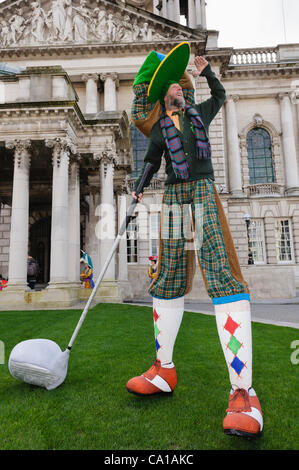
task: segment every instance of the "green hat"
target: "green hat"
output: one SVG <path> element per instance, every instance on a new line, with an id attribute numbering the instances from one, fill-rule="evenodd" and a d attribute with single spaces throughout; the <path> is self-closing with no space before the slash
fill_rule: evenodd
<path id="1" fill-rule="evenodd" d="M 156 70 L 166 56 L 155 51 L 151 51 L 146 58 L 144 62 L 138 72 L 136 76 L 133 84 L 133 88 L 137 85 L 141 83 L 143 83 L 150 82 Z"/>
<path id="2" fill-rule="evenodd" d="M 145 61 L 138 72 L 133 84 L 133 87 L 141 83 L 149 82 L 148 93 L 149 102 L 154 103 L 158 100 L 164 97 L 171 83 L 178 83 L 184 73 L 189 61 L 190 55 L 190 46 L 188 42 L 182 42 L 174 48 L 166 55 L 153 51 L 149 53 Z"/>
<path id="3" fill-rule="evenodd" d="M 182 42 L 170 51 L 162 61 L 156 70 L 149 85 L 148 94 L 149 101 L 153 103 L 165 96 L 171 83 L 178 83 L 182 77 L 188 64 L 190 56 L 190 46 L 188 42 Z"/>

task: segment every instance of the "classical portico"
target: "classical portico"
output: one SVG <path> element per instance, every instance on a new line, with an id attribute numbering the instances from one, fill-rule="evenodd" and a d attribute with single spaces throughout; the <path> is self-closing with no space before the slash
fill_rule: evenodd
<path id="1" fill-rule="evenodd" d="M 99 256 L 94 258 L 96 274 L 115 236 L 116 227 L 112 209 L 115 203 L 114 178 L 123 179 L 132 163 L 127 113 L 114 111 L 112 115 L 104 110 L 99 117 L 95 114 L 86 121 L 77 104 L 78 98 L 66 72 L 59 68 L 36 68 L 26 70 L 26 78 L 32 86 L 38 79 L 39 90 L 35 89 L 28 98 L 27 106 L 12 97 L 7 102 L 0 105 L 1 122 L 0 127 L 0 141 L 5 152 L 2 161 L 2 170 L 7 169 L 8 178 L 1 186 L 1 199 L 11 207 L 11 218 L 8 269 L 8 286 L 1 298 L 7 307 L 17 308 L 23 305 L 30 307 L 60 307 L 74 305 L 86 295 L 80 284 L 80 249 L 94 248 Z M 42 290 L 31 293 L 27 286 L 27 255 L 37 253 L 37 246 L 30 246 L 29 239 L 30 221 L 36 217 L 36 212 L 51 218 L 48 235 L 50 248 L 49 259 L 49 277 Z M 121 297 L 117 287 L 115 261 L 111 263 L 99 293 L 101 300 L 120 301 Z M 102 205 L 109 208 L 105 222 L 109 228 L 110 238 L 101 240 L 96 231 Z M 18 97 L 23 90 L 24 77 L 22 73 L 13 77 L 14 88 Z M 5 96 L 10 96 L 11 78 L 1 76 L 1 81 L 6 91 Z M 53 99 L 42 103 L 42 95 L 50 84 Z"/>

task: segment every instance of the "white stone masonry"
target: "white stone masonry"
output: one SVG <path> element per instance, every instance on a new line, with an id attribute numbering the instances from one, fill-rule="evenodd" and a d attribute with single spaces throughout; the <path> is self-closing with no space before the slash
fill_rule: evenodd
<path id="1" fill-rule="evenodd" d="M 79 169 L 79 165 L 78 161 L 72 161 L 70 165 L 69 184 L 68 205 L 69 225 L 68 229 L 69 233 L 69 281 L 76 283 L 79 283 L 80 279 L 80 190 Z"/>
<path id="2" fill-rule="evenodd" d="M 62 283 L 67 282 L 69 273 L 68 258 L 69 231 L 68 228 L 68 208 L 69 160 L 69 149 L 66 142 L 61 139 L 54 141 L 46 141 L 46 146 L 53 148 L 53 172 L 52 195 L 52 214 L 51 237 L 51 254 L 50 277 L 49 287 L 55 287 Z"/>
<path id="3" fill-rule="evenodd" d="M 98 74 L 94 73 L 95 74 L 86 74 L 82 75 L 82 79 L 86 84 L 86 108 L 85 110 L 86 114 L 95 114 L 99 111 L 98 106 L 98 78 L 99 80 Z"/>
<path id="4" fill-rule="evenodd" d="M 236 95 L 228 95 L 227 100 L 225 105 L 226 113 L 226 123 L 227 139 L 228 161 L 229 177 L 230 191 L 233 196 L 239 197 L 243 195 L 242 186 L 241 160 L 240 151 L 240 147 L 238 133 L 237 117 L 235 103 L 240 98 Z"/>
<path id="5" fill-rule="evenodd" d="M 291 103 L 289 94 L 285 93 L 279 94 L 281 118 L 282 131 L 282 135 L 284 155 L 285 169 L 286 189 L 286 193 L 290 195 L 299 195 L 299 176 L 297 158 L 296 153 L 296 149 L 294 129 L 294 125 L 292 113 Z"/>
<path id="6" fill-rule="evenodd" d="M 117 95 L 116 91 L 118 86 L 118 75 L 115 73 L 104 73 L 100 75 L 101 80 L 104 82 L 104 111 L 116 111 L 117 109 Z"/>
<path id="7" fill-rule="evenodd" d="M 9 255 L 8 284 L 8 289 L 19 289 L 23 290 L 27 288 L 27 267 L 28 245 L 29 209 L 29 181 L 30 159 L 29 149 L 31 145 L 31 141 L 18 141 L 6 142 L 6 147 L 10 149 L 14 149 L 14 165 L 13 188 L 11 218 L 10 245 Z"/>

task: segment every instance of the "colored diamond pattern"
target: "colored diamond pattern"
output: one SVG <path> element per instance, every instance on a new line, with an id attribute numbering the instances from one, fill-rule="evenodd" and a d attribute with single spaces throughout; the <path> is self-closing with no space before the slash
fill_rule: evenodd
<path id="1" fill-rule="evenodd" d="M 157 321 L 159 318 L 159 314 L 158 316 L 157 312 L 155 308 L 153 312 L 154 322 L 154 331 L 155 339 L 156 351 L 158 351 L 159 350 L 161 346 L 158 341 L 157 338 L 157 337 L 160 333 L 160 331 L 157 325 Z"/>
<path id="2" fill-rule="evenodd" d="M 242 345 L 234 335 L 235 332 L 240 325 L 233 320 L 229 315 L 224 326 L 224 330 L 225 328 L 231 335 L 230 341 L 229 342 L 227 346 L 235 356 L 233 360 L 230 365 L 235 371 L 239 376 L 241 372 L 245 365 L 237 356 L 239 350 Z"/>
<path id="3" fill-rule="evenodd" d="M 239 360 L 237 356 L 235 356 L 235 357 L 230 365 L 231 365 L 238 375 L 240 374 L 244 366 L 244 364 L 243 362 Z"/>
<path id="4" fill-rule="evenodd" d="M 229 316 L 224 327 L 231 335 L 233 335 L 235 331 L 239 326 L 233 319 Z"/>
<path id="5" fill-rule="evenodd" d="M 233 336 L 232 336 L 228 344 L 229 349 L 232 351 L 234 355 L 237 355 L 238 351 L 241 346 L 241 343 Z"/>

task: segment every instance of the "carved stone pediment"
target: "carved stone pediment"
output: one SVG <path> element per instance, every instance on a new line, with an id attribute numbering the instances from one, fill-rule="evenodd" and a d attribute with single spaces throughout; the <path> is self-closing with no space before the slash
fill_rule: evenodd
<path id="1" fill-rule="evenodd" d="M 157 16 L 145 11 L 115 0 L 39 0 L 33 1 L 23 0 L 15 1 L 7 0 L 0 4 L 0 48 L 12 48 L 30 46 L 50 46 L 62 44 L 72 45 L 91 44 L 137 43 L 173 40 L 188 40 L 193 39 L 199 41 L 204 39 L 201 32 L 196 33 L 183 26 L 176 25 L 163 18 L 157 20 Z"/>

